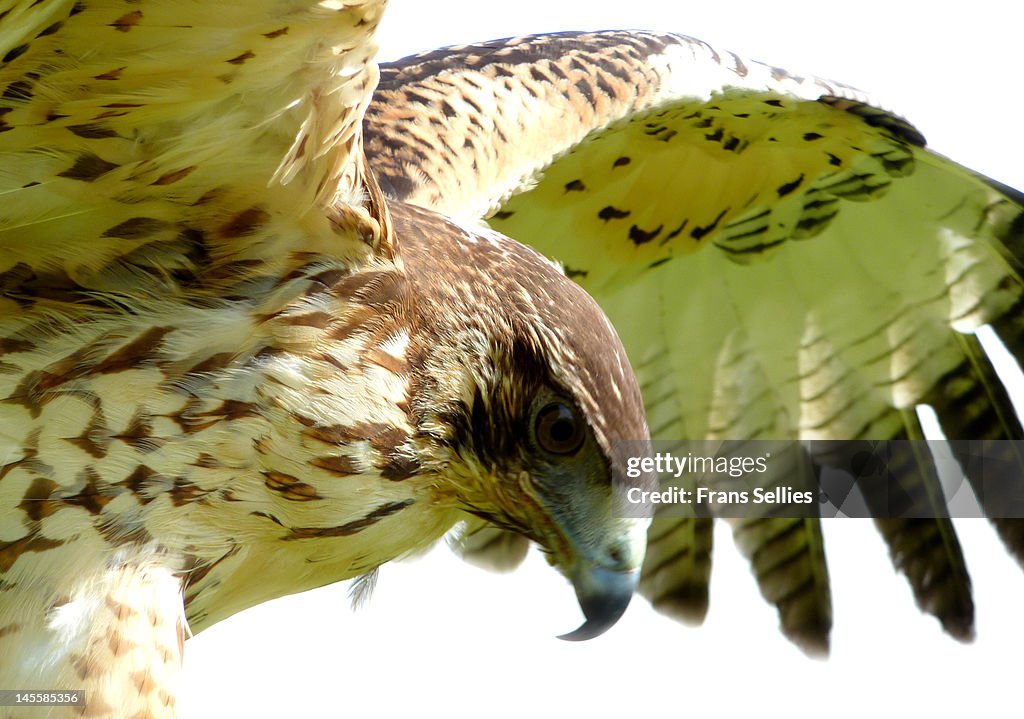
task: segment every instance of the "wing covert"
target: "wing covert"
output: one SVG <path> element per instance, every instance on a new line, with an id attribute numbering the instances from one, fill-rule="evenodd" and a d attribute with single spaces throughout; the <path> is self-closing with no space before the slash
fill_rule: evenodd
<path id="1" fill-rule="evenodd" d="M 19 4 L 0 18 L 0 93 L 0 191 L 6 200 L 0 224 L 1 272 L 13 272 L 7 284 L 21 284 L 23 274 L 52 275 L 34 287 L 72 284 L 100 291 L 116 287 L 125 275 L 142 272 L 171 286 L 167 274 L 218 273 L 243 280 L 286 266 L 293 247 L 313 236 L 351 255 L 367 254 L 346 232 L 363 224 L 378 243 L 384 209 L 364 199 L 370 187 L 362 160 L 360 121 L 377 77 L 373 34 L 385 4 L 376 0 L 340 3 L 220 3 L 215 14 L 198 4 L 46 1 Z"/>

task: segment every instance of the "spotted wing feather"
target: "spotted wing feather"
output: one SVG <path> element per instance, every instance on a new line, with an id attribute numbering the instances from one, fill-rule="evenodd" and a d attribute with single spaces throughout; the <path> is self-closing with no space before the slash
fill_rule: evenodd
<path id="1" fill-rule="evenodd" d="M 370 158 L 390 195 L 471 221 L 482 221 L 549 254 L 601 302 L 622 337 L 641 380 L 655 439 L 720 438 L 884 439 L 917 436 L 916 404 L 932 404 L 951 439 L 1021 439 L 1021 428 L 984 352 L 968 333 L 989 322 L 1020 358 L 1021 247 L 1024 236 L 1024 204 L 1020 194 L 928 151 L 918 130 L 851 87 L 751 62 L 688 37 L 636 31 L 526 37 L 447 49 L 387 64 L 365 123 Z M 967 571 L 928 460 L 900 463 L 898 481 L 927 500 L 929 517 L 879 521 L 897 567 L 908 576 L 919 603 L 957 637 L 970 636 L 973 618 Z M 736 541 L 751 559 L 765 596 L 778 605 L 785 631 L 808 649 L 825 647 L 832 614 L 818 522 L 767 523 L 760 527 L 736 526 Z M 706 604 L 710 543 L 707 518 L 658 519 L 652 527 L 643 590 L 657 606 L 683 618 L 700 619 Z M 998 517 L 994 523 L 1012 552 L 1022 554 L 1020 520 Z M 1015 483 L 1022 477 L 1020 457 L 1013 456 Z M 971 478 L 970 457 L 957 456 Z M 786 555 L 784 566 L 765 558 Z"/>

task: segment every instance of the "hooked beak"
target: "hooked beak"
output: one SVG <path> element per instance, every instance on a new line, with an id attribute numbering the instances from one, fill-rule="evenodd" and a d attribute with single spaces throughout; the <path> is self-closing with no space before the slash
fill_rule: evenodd
<path id="1" fill-rule="evenodd" d="M 591 639 L 601 635 L 615 624 L 625 612 L 639 581 L 640 573 L 639 569 L 624 571 L 618 571 L 595 565 L 583 564 L 571 577 L 579 603 L 585 617 L 585 622 L 578 628 L 572 632 L 558 636 L 561 640 L 582 641 Z"/>
<path id="2" fill-rule="evenodd" d="M 536 541 L 549 550 L 549 559 L 572 583 L 585 620 L 579 628 L 558 638 L 571 641 L 582 641 L 600 636 L 613 626 L 625 612 L 639 583 L 647 542 L 647 533 L 651 520 L 650 506 L 646 504 L 635 505 L 628 502 L 621 486 L 627 484 L 615 478 L 607 462 L 597 452 L 584 453 L 575 464 L 556 465 L 543 474 L 523 484 L 525 492 L 532 496 L 544 511 L 536 513 L 545 520 L 535 524 Z"/>

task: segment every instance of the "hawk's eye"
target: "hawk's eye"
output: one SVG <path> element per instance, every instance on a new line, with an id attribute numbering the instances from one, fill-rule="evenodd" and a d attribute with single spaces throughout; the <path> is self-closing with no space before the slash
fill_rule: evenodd
<path id="1" fill-rule="evenodd" d="M 535 425 L 535 434 L 536 440 L 541 449 L 552 454 L 563 455 L 571 454 L 577 451 L 583 443 L 584 437 L 584 429 L 582 421 L 577 417 L 576 412 L 572 407 L 562 402 L 551 402 L 540 409 L 536 416 Z"/>

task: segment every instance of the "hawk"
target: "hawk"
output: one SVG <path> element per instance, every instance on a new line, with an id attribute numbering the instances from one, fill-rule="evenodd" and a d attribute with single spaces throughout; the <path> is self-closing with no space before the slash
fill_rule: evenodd
<path id="1" fill-rule="evenodd" d="M 0 239 L 3 467 L 0 471 L 0 642 L 0 687 L 84 689 L 90 716 L 171 715 L 184 636 L 272 597 L 371 573 L 387 561 L 424 548 L 463 522 L 467 556 L 512 565 L 527 538 L 539 544 L 574 585 L 587 621 L 572 637 L 599 634 L 622 615 L 636 581 L 654 603 L 688 619 L 704 611 L 710 547 L 707 520 L 627 519 L 612 512 L 614 494 L 630 482 L 613 460 L 616 443 L 656 436 L 916 437 L 910 406 L 933 404 L 949 437 L 1019 438 L 1020 426 L 970 330 L 988 321 L 1015 350 L 1020 285 L 1014 264 L 1023 224 L 1021 195 L 927 152 L 916 129 L 846 87 L 748 62 L 683 36 L 642 33 L 568 34 L 449 49 L 384 66 L 378 90 L 373 36 L 384 2 L 196 2 L 13 2 L 0 17 Z M 813 650 L 826 646 L 831 611 L 818 523 L 811 519 L 737 524 L 736 533 L 787 633 Z M 969 635 L 972 615 L 966 570 L 947 519 L 879 521 L 922 605 L 956 635 Z M 751 296 L 775 297 L 790 313 L 773 337 L 756 331 L 779 313 Z M 1002 518 L 995 525 L 1012 550 L 1020 552 L 1020 526 Z M 678 337 L 701 338 L 706 354 L 681 356 Z M 482 219 L 561 263 L 479 224 Z"/>

